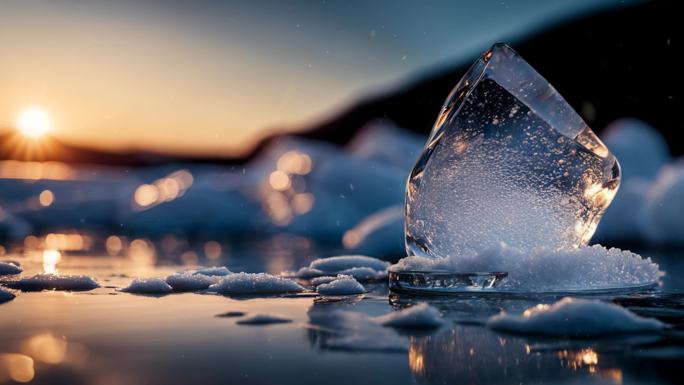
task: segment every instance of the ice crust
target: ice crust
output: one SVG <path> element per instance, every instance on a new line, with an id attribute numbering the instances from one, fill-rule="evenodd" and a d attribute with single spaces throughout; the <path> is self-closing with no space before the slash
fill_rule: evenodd
<path id="1" fill-rule="evenodd" d="M 21 267 L 16 265 L 12 263 L 4 262 L 0 262 L 0 276 L 5 275 L 15 275 L 20 273 L 24 270 Z"/>
<path id="2" fill-rule="evenodd" d="M 425 303 L 421 303 L 416 305 L 375 318 L 381 325 L 402 328 L 423 328 L 427 329 L 439 327 L 443 324 L 442 316 L 439 310 Z"/>
<path id="3" fill-rule="evenodd" d="M 599 337 L 617 334 L 655 332 L 662 330 L 666 326 L 661 322 L 655 319 L 641 317 L 620 306 L 602 301 L 573 298 L 567 297 L 551 305 L 538 305 L 525 311 L 522 315 L 513 315 L 504 313 L 493 316 L 487 321 L 487 326 L 495 330 L 524 334 L 575 337 Z"/>
<path id="4" fill-rule="evenodd" d="M 90 291 L 101 286 L 91 277 L 84 275 L 66 275 L 44 274 L 38 274 L 31 277 L 23 278 L 19 280 L 10 282 L 5 285 L 11 288 L 26 291 L 58 290 L 59 291 Z"/>
<path id="5" fill-rule="evenodd" d="M 15 298 L 15 295 L 12 293 L 1 288 L 0 289 L 0 304 L 6 302 L 7 302 Z"/>
<path id="6" fill-rule="evenodd" d="M 264 314 L 259 314 L 238 320 L 236 323 L 242 325 L 265 325 L 274 324 L 291 323 L 292 321 L 291 319 L 285 318 L 279 316 Z"/>
<path id="7" fill-rule="evenodd" d="M 654 284 L 658 282 L 662 274 L 657 264 L 634 253 L 614 248 L 609 249 L 599 245 L 576 248 L 555 250 L 543 247 L 535 248 L 529 251 L 523 251 L 503 244 L 499 246 L 477 253 L 464 254 L 447 258 L 435 258 L 415 256 L 404 258 L 390 268 L 394 271 L 413 270 L 439 270 L 472 272 L 483 271 L 507 271 L 508 275 L 497 288 L 504 290 L 539 291 L 590 290 L 608 289 Z"/>
<path id="8" fill-rule="evenodd" d="M 224 277 L 218 282 L 210 286 L 208 290 L 214 292 L 225 295 L 229 295 L 233 294 L 240 295 L 269 294 L 280 294 L 298 292 L 302 292 L 304 288 L 292 280 L 264 273 L 235 273 Z"/>
<path id="9" fill-rule="evenodd" d="M 168 294 L 173 291 L 172 287 L 164 280 L 159 278 L 136 278 L 126 287 L 121 289 L 121 291 L 130 293 L 139 294 Z"/>
<path id="10" fill-rule="evenodd" d="M 354 278 L 346 276 L 342 276 L 328 283 L 323 283 L 317 286 L 316 290 L 319 294 L 328 296 L 345 295 L 351 295 L 362 294 L 365 292 L 365 288 Z"/>

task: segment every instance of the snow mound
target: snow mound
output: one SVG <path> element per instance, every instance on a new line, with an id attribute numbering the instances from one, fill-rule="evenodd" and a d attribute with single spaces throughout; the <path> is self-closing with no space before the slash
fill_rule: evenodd
<path id="1" fill-rule="evenodd" d="M 309 283 L 313 286 L 318 286 L 322 284 L 326 284 L 341 278 L 351 277 L 349 276 L 342 275 L 339 275 L 335 276 L 322 276 L 314 278 Z"/>
<path id="2" fill-rule="evenodd" d="M 495 330 L 526 334 L 578 337 L 598 337 L 617 334 L 653 332 L 662 330 L 666 325 L 655 319 L 641 317 L 617 305 L 596 300 L 577 299 L 567 297 L 551 305 L 538 305 L 525 311 L 522 315 L 510 315 L 505 313 L 493 316 L 487 321 L 487 326 Z"/>
<path id="3" fill-rule="evenodd" d="M 344 276 L 327 283 L 320 284 L 316 289 L 319 294 L 332 296 L 339 295 L 350 295 L 363 294 L 366 290 L 354 277 Z"/>
<path id="4" fill-rule="evenodd" d="M 12 293 L 7 291 L 0 288 L 0 304 L 11 300 L 15 298 L 15 295 Z"/>
<path id="5" fill-rule="evenodd" d="M 643 258 L 637 254 L 615 248 L 608 249 L 599 245 L 568 249 L 554 250 L 544 247 L 535 248 L 529 251 L 523 251 L 504 244 L 478 253 L 465 254 L 446 258 L 434 258 L 415 256 L 404 258 L 390 268 L 394 271 L 413 270 L 445 270 L 471 272 L 484 271 L 498 271 L 507 272 L 508 276 L 497 287 L 502 290 L 541 291 L 562 291 L 611 289 L 656 284 L 662 275 L 658 265 L 649 258 Z"/>
<path id="6" fill-rule="evenodd" d="M 349 256 L 339 256 L 324 258 L 320 258 L 313 261 L 308 267 L 304 267 L 297 271 L 296 276 L 303 279 L 308 279 L 321 276 L 328 276 L 340 274 L 345 275 L 349 275 L 360 280 L 380 279 L 387 276 L 387 270 L 391 263 L 376 258 L 358 255 L 351 255 Z"/>
<path id="7" fill-rule="evenodd" d="M 401 255 L 405 253 L 404 234 L 404 209 L 403 205 L 395 205 L 371 214 L 345 233 L 342 241 L 345 248 L 353 252 L 370 255 L 381 256 Z"/>
<path id="8" fill-rule="evenodd" d="M 425 303 L 421 303 L 416 305 L 399 311 L 391 312 L 385 315 L 375 318 L 381 325 L 401 328 L 436 328 L 441 326 L 443 322 L 441 313 L 435 308 Z"/>
<path id="9" fill-rule="evenodd" d="M 619 160 L 621 168 L 621 173 L 623 181 L 634 178 L 653 179 L 661 168 L 671 161 L 667 143 L 663 137 L 656 129 L 644 122 L 631 118 L 617 120 L 608 125 L 604 131 L 602 137 L 604 143 Z"/>
<path id="10" fill-rule="evenodd" d="M 170 275 L 165 278 L 166 283 L 175 291 L 179 292 L 196 291 L 205 290 L 220 279 L 216 276 L 211 276 L 202 274 L 183 272 L 185 273 L 178 273 Z"/>
<path id="11" fill-rule="evenodd" d="M 158 278 L 152 278 L 146 279 L 140 278 L 136 278 L 126 287 L 120 290 L 127 293 L 143 294 L 167 294 L 173 291 L 172 287 L 168 283 L 162 279 Z"/>
<path id="12" fill-rule="evenodd" d="M 235 323 L 242 325 L 263 325 L 274 324 L 291 323 L 293 320 L 285 318 L 279 316 L 258 314 L 238 321 Z"/>
<path id="13" fill-rule="evenodd" d="M 304 288 L 292 280 L 264 273 L 236 273 L 224 277 L 217 283 L 209 287 L 209 291 L 215 292 L 226 295 L 233 294 L 276 294 L 296 292 L 302 292 Z"/>
<path id="14" fill-rule="evenodd" d="M 684 160 L 680 160 L 680 162 L 664 167 L 648 194 L 646 199 L 644 211 L 644 227 L 647 239 L 655 244 L 680 246 L 684 245 L 684 211 L 684 188 Z"/>
<path id="15" fill-rule="evenodd" d="M 347 269 L 339 271 L 338 274 L 351 276 L 356 279 L 364 281 L 375 280 L 386 278 L 388 274 L 386 270 L 375 270 L 369 267 L 355 267 L 353 268 Z"/>
<path id="16" fill-rule="evenodd" d="M 192 271 L 192 273 L 197 275 L 214 276 L 225 276 L 233 273 L 229 270 L 229 269 L 223 266 L 219 266 L 221 267 L 212 267 L 200 268 L 196 270 Z"/>
<path id="17" fill-rule="evenodd" d="M 21 273 L 23 270 L 21 267 L 16 265 L 12 263 L 4 262 L 0 262 L 0 276 L 5 275 L 13 275 Z"/>
<path id="18" fill-rule="evenodd" d="M 91 277 L 84 275 L 66 275 L 44 274 L 38 274 L 31 277 L 25 278 L 15 281 L 7 283 L 6 286 L 15 289 L 25 291 L 38 291 L 47 290 L 70 291 L 90 291 L 101 286 Z"/>
<path id="19" fill-rule="evenodd" d="M 347 256 L 337 256 L 325 258 L 320 258 L 313 261 L 309 266 L 310 268 L 319 270 L 325 272 L 338 272 L 343 270 L 361 267 L 367 267 L 378 271 L 387 270 L 390 264 L 387 262 L 376 258 L 359 255 L 349 255 Z"/>

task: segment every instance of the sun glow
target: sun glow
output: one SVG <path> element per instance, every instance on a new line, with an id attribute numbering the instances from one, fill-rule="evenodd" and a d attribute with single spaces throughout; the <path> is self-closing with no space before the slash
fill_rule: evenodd
<path id="1" fill-rule="evenodd" d="M 32 107 L 22 111 L 17 118 L 16 122 L 16 126 L 20 133 L 26 137 L 36 139 L 42 137 L 52 129 L 52 123 L 50 117 L 42 108 Z"/>

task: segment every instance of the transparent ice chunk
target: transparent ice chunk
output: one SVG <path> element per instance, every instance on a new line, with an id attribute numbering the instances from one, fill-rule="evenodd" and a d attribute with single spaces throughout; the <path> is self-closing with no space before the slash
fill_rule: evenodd
<path id="1" fill-rule="evenodd" d="M 591 238 L 603 213 L 615 195 L 620 184 L 620 168 L 617 160 L 574 110 L 551 85 L 507 45 L 498 43 L 478 59 L 450 94 L 435 124 L 428 141 L 407 182 L 405 233 L 406 247 L 409 256 L 453 257 L 465 253 L 472 254 L 504 243 L 521 250 L 543 247 L 552 249 L 585 246 Z M 492 284 L 485 278 L 485 285 Z"/>

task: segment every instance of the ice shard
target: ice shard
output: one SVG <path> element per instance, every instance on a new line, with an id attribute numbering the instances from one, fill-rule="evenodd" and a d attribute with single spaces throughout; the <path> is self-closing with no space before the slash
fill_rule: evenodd
<path id="1" fill-rule="evenodd" d="M 442 109 L 424 149 L 408 179 L 405 208 L 405 231 L 406 249 L 409 256 L 452 257 L 464 253 L 477 253 L 503 243 L 521 250 L 542 246 L 552 249 L 584 246 L 589 242 L 603 213 L 615 195 L 620 184 L 620 168 L 617 160 L 581 118 L 556 90 L 509 46 L 500 43 L 494 45 L 476 61 L 452 91 Z"/>

